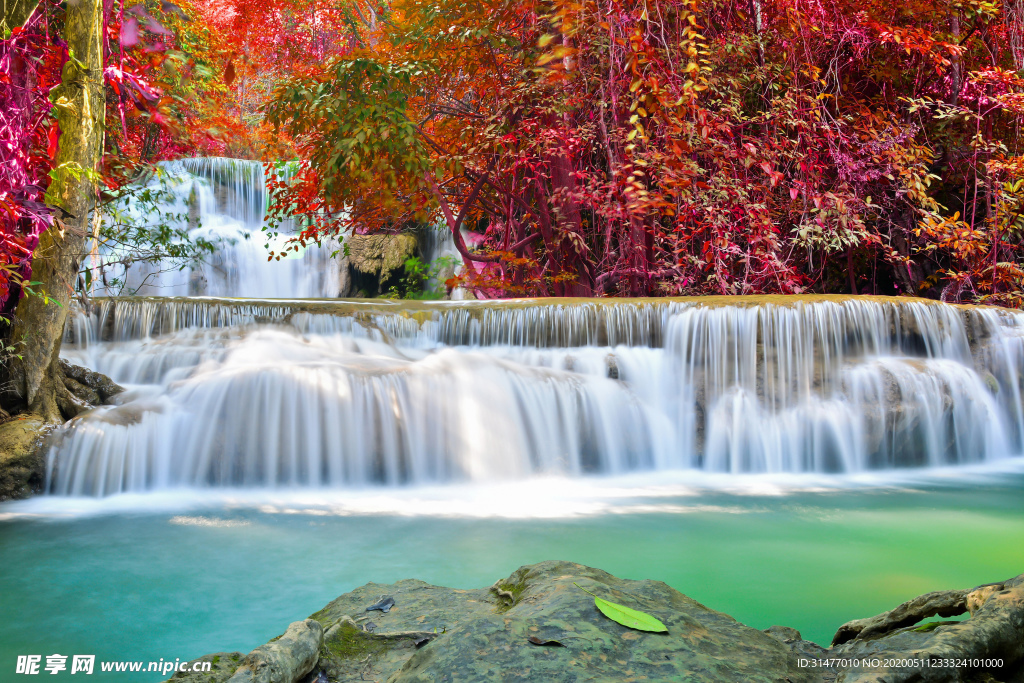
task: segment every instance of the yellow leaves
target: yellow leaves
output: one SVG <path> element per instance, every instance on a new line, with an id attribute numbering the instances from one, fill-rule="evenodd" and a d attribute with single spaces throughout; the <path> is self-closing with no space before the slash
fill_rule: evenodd
<path id="1" fill-rule="evenodd" d="M 537 62 L 538 66 L 543 66 L 561 60 L 570 58 L 576 54 L 577 50 L 571 46 L 561 45 L 557 45 L 551 50 L 539 58 Z M 571 65 L 567 62 L 566 67 L 572 69 Z"/>
<path id="2" fill-rule="evenodd" d="M 553 42 L 557 37 L 556 35 L 552 34 L 543 34 L 538 41 L 538 47 L 543 49 Z"/>

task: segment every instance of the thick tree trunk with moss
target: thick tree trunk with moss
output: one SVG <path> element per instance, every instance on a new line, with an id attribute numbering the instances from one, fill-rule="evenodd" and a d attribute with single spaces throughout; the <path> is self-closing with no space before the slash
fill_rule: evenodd
<path id="1" fill-rule="evenodd" d="M 12 337 L 21 356 L 12 377 L 29 411 L 55 423 L 73 415 L 86 405 L 67 390 L 58 360 L 63 330 L 83 249 L 90 211 L 95 204 L 97 167 L 102 153 L 105 104 L 103 82 L 103 49 L 102 36 L 104 20 L 102 0 L 69 0 L 66 7 L 65 37 L 72 55 L 64 67 L 61 85 L 55 89 L 52 98 L 57 108 L 61 132 L 55 170 L 47 196 L 47 204 L 61 208 L 71 215 L 43 234 L 33 256 L 31 280 L 42 283 L 33 288 L 44 296 L 26 296 L 17 307 Z"/>

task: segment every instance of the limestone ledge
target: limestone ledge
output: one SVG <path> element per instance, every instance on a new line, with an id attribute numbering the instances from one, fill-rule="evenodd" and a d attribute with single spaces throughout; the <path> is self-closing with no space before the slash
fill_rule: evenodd
<path id="1" fill-rule="evenodd" d="M 444 681 L 515 681 L 574 682 L 590 681 L 787 682 L 901 683 L 938 681 L 1024 683 L 1024 576 L 972 589 L 938 592 L 919 597 L 880 615 L 841 625 L 831 649 L 803 640 L 797 630 L 777 625 L 760 632 L 691 599 L 661 582 L 619 579 L 603 571 L 570 562 L 550 561 L 523 567 L 489 587 L 472 590 L 445 588 L 410 579 L 387 585 L 371 583 L 339 597 L 306 620 L 292 623 L 284 634 L 249 654 L 209 655 L 195 661 L 215 661 L 210 673 L 178 673 L 167 683 L 332 683 L 344 681 L 376 681 L 382 683 L 420 683 Z M 667 625 L 668 634 L 646 633 L 621 626 L 598 611 L 592 598 L 573 583 L 605 599 L 649 613 Z M 948 617 L 969 613 L 966 621 L 921 621 L 935 616 Z M 1002 666 L 986 668 L 963 660 L 1002 660 Z M 880 665 L 852 667 L 850 660 L 880 660 Z M 388 611 L 366 609 L 394 601 Z"/>

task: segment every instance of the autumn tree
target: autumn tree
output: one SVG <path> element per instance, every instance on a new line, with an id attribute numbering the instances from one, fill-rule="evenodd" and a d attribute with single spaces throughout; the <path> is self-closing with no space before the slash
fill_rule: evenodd
<path id="1" fill-rule="evenodd" d="M 308 162 L 297 186 L 281 189 L 284 200 L 321 218 L 300 240 L 341 230 L 394 230 L 411 221 L 444 221 L 466 263 L 465 279 L 483 294 L 679 294 L 832 291 L 914 294 L 1015 303 L 1022 287 L 1015 256 L 1020 240 L 1018 136 L 1022 82 L 1012 71 L 1014 17 L 985 2 L 850 3 L 620 2 L 489 2 L 464 8 L 444 1 L 400 0 L 392 4 L 373 41 L 278 89 L 268 117 L 296 139 Z M 478 249 L 463 242 L 465 228 L 473 230 Z"/>
<path id="2" fill-rule="evenodd" d="M 12 338 L 19 347 L 19 356 L 13 359 L 12 378 L 28 409 L 47 420 L 56 421 L 75 413 L 77 401 L 64 386 L 58 358 L 64 325 L 75 282 L 91 209 L 95 205 L 97 170 L 102 150 L 105 107 L 103 75 L 103 3 L 98 0 L 71 0 L 66 5 L 63 34 L 69 49 L 69 57 L 63 68 L 61 84 L 53 94 L 61 131 L 53 176 L 47 194 L 47 203 L 60 209 L 61 219 L 41 236 L 32 258 L 32 278 L 39 283 L 40 296 L 24 297 L 17 308 Z"/>

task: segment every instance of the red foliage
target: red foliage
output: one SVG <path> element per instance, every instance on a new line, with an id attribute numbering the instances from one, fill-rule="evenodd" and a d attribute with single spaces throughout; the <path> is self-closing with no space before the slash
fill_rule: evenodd
<path id="1" fill-rule="evenodd" d="M 379 30 L 363 48 L 296 79 L 279 90 L 269 115 L 294 137 L 314 169 L 303 177 L 315 186 L 292 194 L 319 192 L 327 209 L 351 230 L 395 230 L 412 221 L 445 219 L 465 260 L 468 284 L 507 295 L 859 292 L 914 294 L 1018 304 L 1024 289 L 1015 255 L 1024 237 L 1020 167 L 1024 90 L 1010 45 L 1013 11 L 984 1 L 912 0 L 908 3 L 768 0 L 613 0 L 489 1 L 471 6 L 447 0 L 395 0 Z M 960 249 L 942 226 L 964 215 L 972 249 Z M 336 230 L 338 221 L 321 223 L 301 239 Z M 462 229 L 479 234 L 479 249 L 462 245 Z"/>
<path id="2" fill-rule="evenodd" d="M 5 314 L 16 301 L 22 285 L 30 276 L 30 259 L 40 233 L 53 223 L 53 212 L 44 204 L 44 195 L 49 183 L 49 171 L 56 153 L 59 130 L 50 112 L 52 106 L 48 98 L 52 88 L 59 83 L 66 52 L 50 20 L 56 4 L 45 0 L 26 26 L 15 28 L 9 37 L 0 41 L 0 309 Z"/>
<path id="3" fill-rule="evenodd" d="M 114 2 L 108 24 L 106 181 L 116 187 L 147 163 L 189 155 L 220 155 L 272 160 L 300 157 L 303 165 L 290 182 L 271 182 L 282 209 L 311 217 L 299 242 L 342 231 L 395 231 L 417 222 L 445 221 L 465 262 L 464 281 L 486 295 L 631 295 L 837 291 L 911 294 L 1018 305 L 1024 296 L 1024 272 L 1017 265 L 1024 237 L 1023 91 L 1020 2 L 999 5 L 983 0 L 910 0 L 897 4 L 875 0 L 612 0 L 599 5 L 591 0 L 394 0 L 390 5 L 312 0 L 139 2 Z M 2 194 L 4 283 L 22 273 L 33 238 L 50 220 L 42 200 L 57 136 L 46 99 L 64 54 L 49 25 L 60 9 L 50 1 L 27 28 L 2 44 L 5 141 Z"/>

